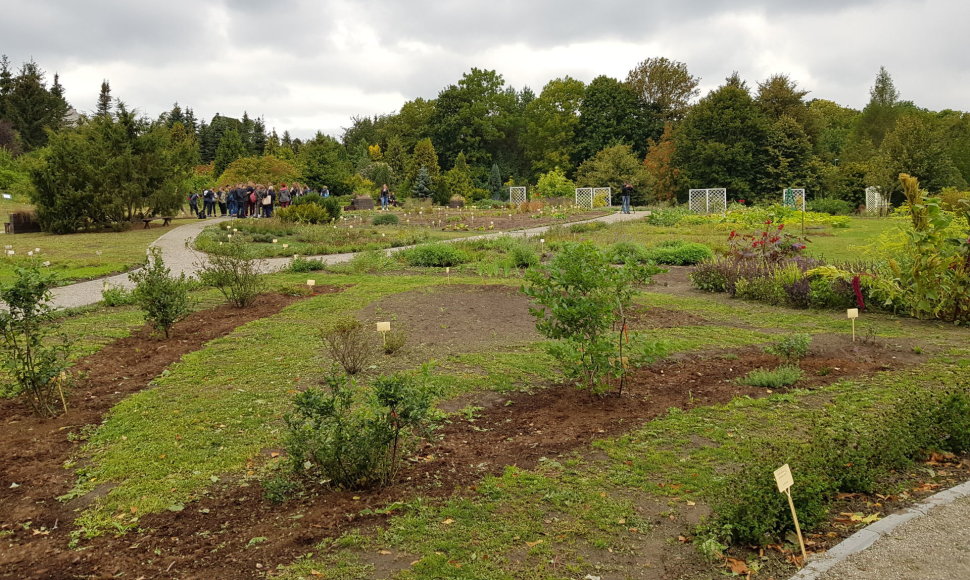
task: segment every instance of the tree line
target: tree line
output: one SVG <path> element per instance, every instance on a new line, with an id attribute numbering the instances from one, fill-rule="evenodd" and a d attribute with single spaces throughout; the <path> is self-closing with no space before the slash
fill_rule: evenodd
<path id="1" fill-rule="evenodd" d="M 473 68 L 432 99 L 417 98 L 386 114 L 353 117 L 338 139 L 320 132 L 305 141 L 267 129 L 262 117 L 214 115 L 209 121 L 198 120 L 191 108 L 175 105 L 155 119 L 138 118 L 124 103 L 111 97 L 108 81 L 103 82 L 96 112 L 72 120 L 56 74 L 50 88 L 36 63 L 25 63 L 15 76 L 5 56 L 0 62 L 0 145 L 8 157 L 0 156 L 0 189 L 5 165 L 21 153 L 34 156 L 31 179 L 40 216 L 48 229 L 63 230 L 104 226 L 143 212 L 172 211 L 190 189 L 242 181 L 298 181 L 310 187 L 328 186 L 335 194 L 370 193 L 386 182 L 402 197 L 421 195 L 444 201 L 455 194 L 470 199 L 503 197 L 508 185 L 531 185 L 542 195 L 563 194 L 575 186 L 634 184 L 641 202 L 683 201 L 690 187 L 727 187 L 731 200 L 776 201 L 785 187 L 804 187 L 812 198 L 835 198 L 861 205 L 866 186 L 876 186 L 899 197 L 898 173 L 914 174 L 929 191 L 966 187 L 970 177 L 970 114 L 956 110 L 930 111 L 902 99 L 886 69 L 878 70 L 867 105 L 860 111 L 823 99 L 813 98 L 786 74 L 776 74 L 751 86 L 736 73 L 698 100 L 700 79 L 690 74 L 686 64 L 661 57 L 644 59 L 621 80 L 602 75 L 587 83 L 567 76 L 550 80 L 539 93 L 509 86 L 497 71 Z M 101 214 L 52 227 L 54 216 L 76 211 L 97 196 Z M 90 171 L 71 172 L 57 163 L 84 158 Z"/>

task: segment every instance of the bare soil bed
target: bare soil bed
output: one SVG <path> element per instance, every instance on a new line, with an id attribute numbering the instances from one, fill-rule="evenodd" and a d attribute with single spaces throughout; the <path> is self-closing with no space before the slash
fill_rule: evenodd
<path id="1" fill-rule="evenodd" d="M 763 397 L 768 391 L 737 384 L 734 379 L 752 369 L 778 363 L 756 347 L 734 351 L 727 358 L 703 354 L 684 355 L 632 372 L 622 397 L 599 397 L 566 385 L 535 385 L 532 392 L 501 395 L 487 392 L 468 402 L 483 408 L 473 422 L 455 415 L 404 469 L 396 485 L 372 492 L 324 492 L 275 505 L 266 500 L 258 483 L 236 480 L 215 488 L 185 510 L 144 516 L 140 530 L 120 537 L 105 536 L 86 543 L 80 552 L 67 549 L 74 511 L 55 499 L 73 486 L 73 474 L 62 465 L 78 448 L 67 435 L 99 421 L 105 412 L 126 395 L 142 389 L 169 364 L 246 321 L 275 313 L 295 298 L 271 296 L 246 311 L 225 307 L 198 313 L 175 328 L 175 340 L 158 342 L 145 330 L 113 344 L 77 364 L 85 376 L 75 390 L 69 413 L 47 422 L 25 415 L 15 401 L 0 401 L 2 461 L 0 465 L 0 503 L 3 513 L 0 576 L 15 578 L 105 578 L 122 574 L 131 578 L 257 578 L 311 550 L 317 542 L 352 528 L 380 524 L 386 516 L 360 513 L 421 495 L 438 498 L 471 492 L 485 474 L 498 474 L 508 465 L 533 468 L 540 458 L 587 450 L 592 440 L 622 434 L 674 408 L 723 403 L 739 396 Z M 534 338 L 531 318 L 523 315 L 522 296 L 507 287 L 495 286 L 431 293 L 428 300 L 411 300 L 406 314 L 395 297 L 372 310 L 399 311 L 425 344 L 493 343 L 502 327 L 521 340 Z M 850 345 L 844 335 L 815 339 L 811 355 L 801 362 L 807 378 L 798 386 L 810 387 L 910 364 L 919 359 L 909 351 L 888 352 L 883 345 Z M 645 536 L 637 552 L 656 564 L 642 571 L 642 578 L 670 578 L 702 572 L 705 565 L 689 554 L 694 549 L 675 540 L 695 522 L 692 518 L 671 521 L 649 500 L 640 506 L 645 516 L 656 519 L 655 533 Z M 634 326 L 659 327 L 705 323 L 700 316 L 657 308 L 639 312 Z M 399 555 L 389 554 L 377 568 L 393 568 Z M 256 550 L 246 546 L 252 538 L 267 538 Z"/>

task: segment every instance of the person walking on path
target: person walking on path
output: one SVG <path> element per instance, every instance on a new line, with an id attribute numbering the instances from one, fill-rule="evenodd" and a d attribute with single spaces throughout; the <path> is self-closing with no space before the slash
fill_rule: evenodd
<path id="1" fill-rule="evenodd" d="M 630 183 L 624 183 L 621 189 L 622 211 L 625 214 L 630 214 L 630 200 L 634 190 Z"/>
<path id="2" fill-rule="evenodd" d="M 195 217 L 199 217 L 200 215 L 198 204 L 199 199 L 200 195 L 196 192 L 193 192 L 189 198 L 190 211 Z"/>
<path id="3" fill-rule="evenodd" d="M 387 211 L 389 203 L 390 193 L 387 183 L 384 183 L 380 192 L 381 211 Z"/>

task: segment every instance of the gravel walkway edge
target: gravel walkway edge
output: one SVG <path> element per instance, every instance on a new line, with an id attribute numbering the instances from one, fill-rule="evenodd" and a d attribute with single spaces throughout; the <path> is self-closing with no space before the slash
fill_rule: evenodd
<path id="1" fill-rule="evenodd" d="M 880 539 L 891 535 L 904 523 L 928 516 L 931 509 L 952 504 L 959 499 L 970 496 L 970 482 L 965 482 L 936 494 L 909 508 L 892 514 L 858 531 L 828 551 L 809 560 L 807 566 L 789 579 L 792 580 L 818 580 L 824 573 L 853 555 L 868 549 Z M 892 552 L 886 554 L 887 559 L 892 559 Z"/>

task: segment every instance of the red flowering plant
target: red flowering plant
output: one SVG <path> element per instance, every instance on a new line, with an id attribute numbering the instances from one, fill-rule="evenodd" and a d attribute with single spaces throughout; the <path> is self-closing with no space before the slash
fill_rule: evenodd
<path id="1" fill-rule="evenodd" d="M 807 247 L 809 240 L 792 235 L 784 231 L 784 223 L 774 224 L 772 220 L 766 220 L 761 232 L 739 234 L 735 231 L 731 231 L 728 238 L 729 250 L 729 255 L 737 259 L 757 259 L 766 264 L 776 264 L 784 260 L 800 255 Z"/>

